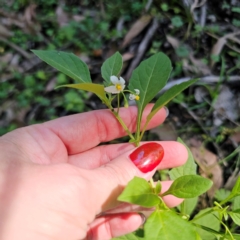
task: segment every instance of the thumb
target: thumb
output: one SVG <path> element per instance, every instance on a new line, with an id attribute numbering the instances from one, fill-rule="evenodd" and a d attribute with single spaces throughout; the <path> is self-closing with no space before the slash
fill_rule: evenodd
<path id="1" fill-rule="evenodd" d="M 117 198 L 121 193 L 129 181 L 135 176 L 142 177 L 146 179 L 150 179 L 153 175 L 157 167 L 160 163 L 164 155 L 164 150 L 162 146 L 158 143 L 154 142 L 150 142 L 142 145 L 134 150 L 127 152 L 105 165 L 99 168 L 94 170 L 94 179 L 97 179 L 97 184 L 95 181 L 93 184 L 94 194 L 97 198 L 98 206 L 100 208 L 95 210 L 98 212 L 102 212 L 112 208 L 117 205 Z"/>

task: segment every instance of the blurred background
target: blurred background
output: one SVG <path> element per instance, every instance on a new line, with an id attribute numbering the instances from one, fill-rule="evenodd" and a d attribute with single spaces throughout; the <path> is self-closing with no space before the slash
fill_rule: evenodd
<path id="1" fill-rule="evenodd" d="M 141 61 L 155 53 L 161 51 L 168 55 L 173 65 L 173 70 L 169 81 L 163 91 L 177 83 L 198 77 L 199 81 L 177 97 L 168 105 L 170 115 L 164 124 L 147 133 L 146 139 L 176 140 L 179 135 L 190 147 L 199 166 L 199 172 L 203 175 L 210 177 L 214 182 L 214 187 L 208 193 L 207 198 L 202 200 L 201 205 L 208 205 L 207 199 L 219 199 L 230 190 L 239 174 L 240 156 L 240 56 L 240 0 L 144 0 L 140 1 L 106 0 L 93 1 L 89 0 L 78 1 L 74 0 L 67 1 L 61 0 L 0 0 L 0 136 L 16 128 L 46 121 L 66 115 L 87 111 L 104 108 L 101 102 L 93 95 L 85 92 L 72 89 L 54 89 L 57 85 L 74 82 L 72 80 L 44 63 L 32 54 L 31 49 L 71 51 L 88 64 L 94 82 L 102 82 L 100 70 L 103 61 L 117 51 L 123 55 L 124 65 L 121 75 L 125 80 L 129 79 L 133 70 L 138 66 Z"/>

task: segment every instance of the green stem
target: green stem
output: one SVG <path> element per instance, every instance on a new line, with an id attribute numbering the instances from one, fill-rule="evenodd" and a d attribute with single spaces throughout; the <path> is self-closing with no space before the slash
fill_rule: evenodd
<path id="1" fill-rule="evenodd" d="M 152 177 L 150 180 L 151 187 L 154 189 L 155 187 L 155 185 Z"/>
<path id="2" fill-rule="evenodd" d="M 116 112 L 115 110 L 111 105 L 109 102 L 104 102 L 106 105 L 111 111 L 118 121 L 122 126 L 123 128 L 127 133 L 132 140 L 136 140 L 135 139 L 131 132 L 126 125 L 119 115 L 117 110 Z M 119 111 L 119 108 L 118 109 Z"/>
<path id="3" fill-rule="evenodd" d="M 120 103 L 120 94 L 117 94 L 117 113 L 119 113 Z"/>
<path id="4" fill-rule="evenodd" d="M 149 121 L 147 119 L 144 125 L 141 133 L 139 139 L 139 143 L 143 137 L 143 136 L 145 132 Z"/>
<path id="5" fill-rule="evenodd" d="M 234 240 L 234 238 L 231 232 L 226 225 L 227 224 L 224 224 L 221 220 L 221 224 L 225 227 L 226 232 L 230 235 L 231 239 Z"/>
<path id="6" fill-rule="evenodd" d="M 132 134 L 125 124 L 121 118 L 115 110 L 112 111 L 114 115 L 117 119 L 124 129 L 128 134 L 131 139 L 135 140 L 134 136 Z"/>

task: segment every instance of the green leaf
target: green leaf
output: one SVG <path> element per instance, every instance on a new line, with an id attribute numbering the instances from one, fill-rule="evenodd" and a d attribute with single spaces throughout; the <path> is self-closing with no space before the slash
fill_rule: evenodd
<path id="1" fill-rule="evenodd" d="M 154 105 L 151 111 L 147 117 L 147 122 L 149 122 L 154 115 L 164 106 L 180 93 L 194 83 L 199 79 L 193 79 L 174 86 L 168 90 L 158 98 L 158 99 Z"/>
<path id="2" fill-rule="evenodd" d="M 170 171 L 169 172 L 170 178 L 173 180 L 177 179 L 179 177 L 186 175 L 196 175 L 197 167 L 192 154 L 190 150 L 187 146 L 182 140 L 181 138 L 178 138 L 177 141 L 184 145 L 186 148 L 188 152 L 188 158 L 185 164 L 179 167 L 175 168 L 174 168 Z M 198 200 L 198 197 L 186 199 L 180 204 L 179 208 L 182 214 L 186 214 L 190 215 L 192 213 L 196 206 Z"/>
<path id="3" fill-rule="evenodd" d="M 232 210 L 235 210 L 233 211 L 240 209 L 240 196 L 238 196 L 233 199 Z"/>
<path id="4" fill-rule="evenodd" d="M 155 210 L 150 216 L 144 226 L 144 239 L 149 239 L 174 240 L 184 240 L 188 239 L 195 240 L 199 239 L 193 225 L 189 222 L 183 219 L 171 211 L 167 211 Z"/>
<path id="5" fill-rule="evenodd" d="M 234 198 L 238 196 L 240 196 L 240 177 L 239 177 L 236 182 L 229 196 L 227 197 L 223 200 L 222 200 L 220 204 L 223 205 L 225 203 L 230 201 Z"/>
<path id="6" fill-rule="evenodd" d="M 190 150 L 187 146 L 182 140 L 181 138 L 178 138 L 177 141 L 183 144 L 186 148 L 188 152 L 188 158 L 185 164 L 179 167 L 175 168 L 174 168 L 169 172 L 170 176 L 171 179 L 174 180 L 178 178 L 179 177 L 186 175 L 196 175 L 196 172 L 197 166 L 195 162 L 192 154 Z"/>
<path id="7" fill-rule="evenodd" d="M 226 189 L 222 188 L 218 189 L 215 193 L 214 199 L 215 198 L 218 202 L 219 200 L 219 202 L 224 200 L 225 199 L 230 195 L 230 191 Z"/>
<path id="8" fill-rule="evenodd" d="M 160 193 L 162 188 L 161 184 L 162 183 L 158 180 L 155 187 L 155 193 L 158 194 Z"/>
<path id="9" fill-rule="evenodd" d="M 78 84 L 69 84 L 58 86 L 57 88 L 63 87 L 67 87 L 72 88 L 84 90 L 94 93 L 102 100 L 104 101 L 104 102 L 108 100 L 105 93 L 104 88 L 104 86 L 99 84 L 89 83 L 82 83 Z"/>
<path id="10" fill-rule="evenodd" d="M 208 227 L 212 230 L 215 230 L 211 232 L 206 230 L 207 229 L 197 227 L 196 229 L 202 238 L 202 239 L 206 239 L 211 240 L 215 239 L 215 231 L 217 231 L 217 233 L 220 229 L 220 222 L 218 219 L 219 215 L 218 212 L 209 212 L 209 214 L 207 214 L 200 218 L 195 220 L 193 219 L 193 222 L 198 224 L 202 226 Z M 201 210 L 194 218 L 196 218 L 201 215 L 205 213 L 211 209 L 212 208 L 208 208 Z"/>
<path id="11" fill-rule="evenodd" d="M 228 213 L 236 225 L 237 224 L 239 227 L 240 225 L 240 210 L 236 211 L 228 212 Z"/>
<path id="12" fill-rule="evenodd" d="M 184 201 L 182 202 L 178 208 L 179 208 L 182 214 L 186 214 L 190 216 L 194 210 L 197 205 L 198 199 L 198 197 L 194 197 L 196 198 L 190 198 L 184 199 Z"/>
<path id="13" fill-rule="evenodd" d="M 236 182 L 231 192 L 231 195 L 238 196 L 240 195 L 240 177 L 239 177 Z"/>
<path id="14" fill-rule="evenodd" d="M 45 50 L 32 50 L 32 52 L 36 55 L 42 60 L 51 66 L 55 68 L 61 72 L 65 74 L 71 78 L 79 82 L 84 83 L 92 82 L 90 75 L 90 73 L 87 65 L 78 57 L 72 53 L 67 53 L 59 51 Z"/>
<path id="15" fill-rule="evenodd" d="M 146 60 L 141 62 L 141 63 L 133 72 L 131 77 L 129 81 L 129 89 L 134 92 L 134 89 L 140 89 L 140 95 L 139 93 L 140 98 L 137 102 L 138 108 L 138 126 L 137 128 L 139 132 L 141 119 L 142 117 L 142 113 L 147 104 L 152 100 L 161 89 L 165 86 L 168 79 L 170 75 L 172 68 L 171 62 L 169 58 L 165 54 L 161 53 L 157 53 L 151 57 Z"/>
<path id="16" fill-rule="evenodd" d="M 236 234 L 234 233 L 232 234 L 235 240 L 240 240 L 240 234 Z"/>
<path id="17" fill-rule="evenodd" d="M 157 206 L 160 202 L 160 201 L 159 197 L 155 194 L 154 194 L 152 189 L 149 184 L 145 179 L 137 177 L 134 177 L 128 184 L 122 193 L 118 198 L 119 201 L 127 202 L 145 207 L 152 207 Z"/>
<path id="18" fill-rule="evenodd" d="M 180 177 L 175 180 L 167 191 L 163 194 L 163 196 L 168 195 L 170 194 L 180 198 L 193 198 L 198 196 L 205 192 L 211 187 L 213 183 L 210 180 L 197 175 L 187 175 Z"/>
<path id="19" fill-rule="evenodd" d="M 114 75 L 114 76 L 118 76 L 119 75 L 122 68 L 123 62 L 121 54 L 118 52 L 116 52 L 116 53 L 106 60 L 103 64 L 101 68 L 101 70 L 102 76 L 106 83 L 106 85 L 110 85 L 111 84 L 110 77 Z"/>

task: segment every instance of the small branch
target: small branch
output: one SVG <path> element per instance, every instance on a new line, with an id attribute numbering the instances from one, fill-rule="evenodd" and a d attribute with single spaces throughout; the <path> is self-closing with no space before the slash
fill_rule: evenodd
<path id="1" fill-rule="evenodd" d="M 150 27 L 145 35 L 144 39 L 143 39 L 138 48 L 138 50 L 136 56 L 131 63 L 131 64 L 126 75 L 126 79 L 129 79 L 131 75 L 133 70 L 136 68 L 140 61 L 142 57 L 146 50 L 149 43 L 157 29 L 159 25 L 158 20 L 159 19 L 155 18 L 153 20 L 152 26 Z"/>
<path id="2" fill-rule="evenodd" d="M 24 50 L 18 46 L 16 44 L 12 43 L 6 39 L 2 37 L 0 37 L 0 41 L 4 42 L 6 44 L 10 47 L 17 51 L 19 53 L 24 57 L 27 59 L 29 59 L 33 56 L 32 55 L 28 53 Z"/>
<path id="3" fill-rule="evenodd" d="M 240 76 L 230 76 L 229 78 L 217 76 L 211 75 L 213 76 L 208 76 L 199 78 L 200 80 L 196 83 L 200 83 L 213 84 L 218 83 L 220 78 L 227 81 L 228 82 L 239 82 L 240 78 Z M 162 93 L 166 91 L 172 87 L 177 84 L 180 84 L 184 82 L 188 81 L 192 79 L 191 77 L 185 77 L 180 79 L 172 80 L 165 85 L 165 87 L 158 93 Z"/>

